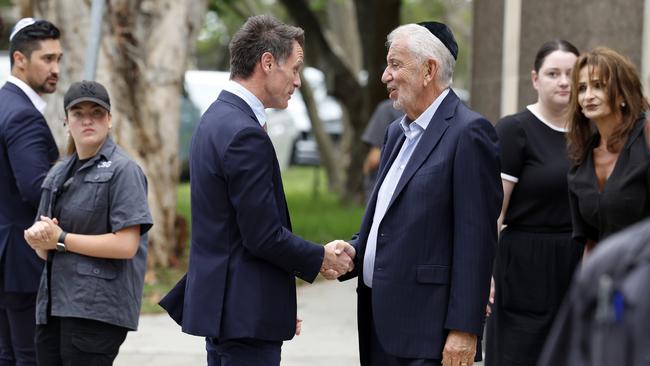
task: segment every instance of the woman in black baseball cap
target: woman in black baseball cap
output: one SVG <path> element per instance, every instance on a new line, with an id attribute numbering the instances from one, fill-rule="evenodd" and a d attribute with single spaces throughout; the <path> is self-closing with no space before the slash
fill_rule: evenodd
<path id="1" fill-rule="evenodd" d="M 111 365 L 128 331 L 137 328 L 146 265 L 147 233 L 152 224 L 147 202 L 147 179 L 139 167 L 108 135 L 112 125 L 109 94 L 101 84 L 91 81 L 73 83 L 64 96 L 65 120 L 73 148 L 70 155 L 54 166 L 45 179 L 38 214 L 40 219 L 24 233 L 29 244 L 46 263 L 39 289 L 36 308 L 37 327 L 35 340 L 39 365 Z"/>

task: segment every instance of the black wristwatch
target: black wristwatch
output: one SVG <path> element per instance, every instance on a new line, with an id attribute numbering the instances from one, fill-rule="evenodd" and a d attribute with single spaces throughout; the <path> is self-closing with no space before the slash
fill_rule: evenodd
<path id="1" fill-rule="evenodd" d="M 66 252 L 65 239 L 65 238 L 67 234 L 65 231 L 61 231 L 61 233 L 59 236 L 58 241 L 56 244 L 56 251 L 59 252 Z"/>

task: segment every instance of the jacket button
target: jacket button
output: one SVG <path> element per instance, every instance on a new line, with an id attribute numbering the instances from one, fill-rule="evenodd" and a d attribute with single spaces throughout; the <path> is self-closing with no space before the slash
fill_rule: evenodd
<path id="1" fill-rule="evenodd" d="M 381 234 L 380 232 L 380 237 L 384 237 L 385 236 L 383 232 Z"/>
<path id="2" fill-rule="evenodd" d="M 95 274 L 99 274 L 100 272 L 101 271 L 97 268 L 95 268 L 91 271 Z"/>

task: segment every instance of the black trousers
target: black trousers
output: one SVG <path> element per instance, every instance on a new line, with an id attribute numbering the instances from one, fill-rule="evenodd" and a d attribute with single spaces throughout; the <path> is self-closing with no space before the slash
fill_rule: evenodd
<path id="1" fill-rule="evenodd" d="M 208 366 L 280 366 L 282 341 L 267 341 L 247 338 L 243 339 L 232 339 L 223 341 L 219 341 L 214 338 L 206 338 L 206 345 Z"/>
<path id="2" fill-rule="evenodd" d="M 3 280 L 0 275 L 0 366 L 29 366 L 36 365 L 34 342 L 35 318 L 35 309 L 36 293 L 23 293 L 5 292 L 2 285 Z"/>
<path id="3" fill-rule="evenodd" d="M 372 304 L 371 297 L 372 289 L 360 284 L 357 290 L 358 294 L 358 310 L 359 332 L 360 362 L 361 366 L 440 366 L 441 364 L 439 360 L 404 358 L 395 356 L 385 352 L 377 336 L 372 313 Z"/>
<path id="4" fill-rule="evenodd" d="M 124 341 L 128 330 L 125 328 L 94 320 L 75 318 L 50 316 L 47 325 L 37 325 L 35 338 L 38 366 L 111 366 L 118 353 L 119 348 Z"/>

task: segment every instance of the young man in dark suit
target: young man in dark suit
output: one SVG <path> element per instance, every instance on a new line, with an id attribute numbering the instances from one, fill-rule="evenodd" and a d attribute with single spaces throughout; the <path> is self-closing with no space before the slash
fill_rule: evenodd
<path id="1" fill-rule="evenodd" d="M 7 82 L 0 90 L 0 211 L 0 364 L 35 365 L 34 340 L 35 318 L 35 300 L 43 263 L 26 243 L 22 232 L 33 224 L 40 198 L 41 185 L 49 169 L 58 157 L 58 150 L 53 137 L 42 113 L 46 104 L 41 95 L 55 92 L 59 71 L 59 64 L 62 54 L 59 38 L 59 30 L 49 22 L 25 17 L 17 23 L 10 36 L 10 53 L 11 73 Z"/>
<path id="2" fill-rule="evenodd" d="M 188 273 L 160 303 L 182 327 L 183 332 L 206 337 L 209 365 L 279 365 L 282 341 L 291 339 L 297 331 L 295 276 L 311 283 L 320 272 L 330 279 L 351 270 L 354 249 L 345 242 L 335 241 L 324 247 L 304 240 L 291 233 L 291 226 L 276 154 L 267 134 L 265 108 L 286 108 L 291 95 L 300 85 L 299 71 L 303 66 L 304 33 L 302 29 L 284 24 L 269 16 L 250 17 L 230 42 L 231 81 L 203 116 L 193 136 L 190 157 L 192 236 Z"/>
<path id="3" fill-rule="evenodd" d="M 488 297 L 492 264 L 497 239 L 496 224 L 502 201 L 497 135 L 490 122 L 465 106 L 450 88 L 458 48 L 450 29 L 442 23 L 431 22 L 399 26 L 388 37 L 387 66 L 382 77 L 395 107 L 405 112 L 406 117 L 389 125 L 380 161 L 378 181 L 371 196 L 359 234 L 353 243 L 359 253 L 355 271 L 349 275 L 359 275 L 358 318 L 361 364 L 377 366 L 421 366 L 425 365 L 468 366 L 474 362 L 478 340 L 481 335 Z"/>

